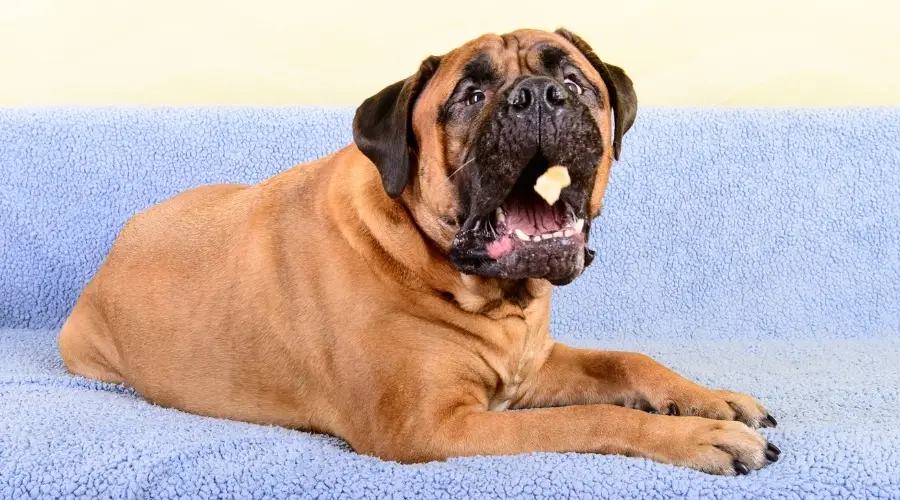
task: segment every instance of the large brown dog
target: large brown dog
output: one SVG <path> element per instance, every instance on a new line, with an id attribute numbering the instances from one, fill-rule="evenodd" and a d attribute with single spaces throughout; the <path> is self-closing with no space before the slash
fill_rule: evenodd
<path id="1" fill-rule="evenodd" d="M 551 288 L 577 278 L 593 255 L 586 247 L 591 219 L 599 213 L 611 165 L 637 113 L 633 83 L 620 68 L 602 62 L 582 39 L 567 31 L 523 30 L 500 36 L 485 35 L 443 56 L 426 58 L 416 74 L 367 99 L 356 111 L 353 144 L 325 158 L 283 172 L 255 186 L 221 185 L 193 189 L 136 215 L 126 224 L 101 268 L 83 292 L 58 338 L 64 362 L 72 373 L 112 383 L 125 383 L 154 403 L 204 415 L 323 432 L 344 438 L 356 451 L 402 462 L 438 460 L 453 456 L 575 451 L 639 456 L 719 474 L 744 474 L 778 458 L 779 451 L 752 428 L 776 425 L 763 406 L 749 396 L 698 386 L 641 354 L 575 349 L 552 341 L 548 329 Z M 552 208 L 534 195 L 533 184 L 549 165 L 567 165 L 572 182 Z"/>

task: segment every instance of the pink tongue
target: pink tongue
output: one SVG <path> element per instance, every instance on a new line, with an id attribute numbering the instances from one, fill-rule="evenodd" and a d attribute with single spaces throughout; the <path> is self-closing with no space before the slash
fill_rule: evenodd
<path id="1" fill-rule="evenodd" d="M 551 207 L 542 202 L 531 204 L 522 204 L 512 199 L 506 207 L 506 219 L 505 223 L 510 233 L 518 229 L 529 235 L 535 235 L 560 230 L 564 223 L 564 209 L 562 204 L 558 203 Z"/>

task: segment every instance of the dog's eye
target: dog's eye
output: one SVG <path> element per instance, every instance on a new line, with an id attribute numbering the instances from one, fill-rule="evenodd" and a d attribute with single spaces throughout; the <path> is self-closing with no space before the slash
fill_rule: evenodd
<path id="1" fill-rule="evenodd" d="M 581 95 L 584 91 L 583 88 L 569 77 L 564 80 L 565 87 L 577 95 Z"/>
<path id="2" fill-rule="evenodd" d="M 473 90 L 470 94 L 466 101 L 467 105 L 473 105 L 483 101 L 485 98 L 485 93 L 480 90 Z"/>

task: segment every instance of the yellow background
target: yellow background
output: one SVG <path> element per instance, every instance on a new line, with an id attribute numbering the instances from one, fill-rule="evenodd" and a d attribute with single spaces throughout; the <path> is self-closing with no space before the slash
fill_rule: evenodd
<path id="1" fill-rule="evenodd" d="M 97 0 L 0 0 L 0 105 L 67 104 L 353 104 L 414 71 L 422 57 L 443 52 L 479 34 L 528 27 L 551 29 L 563 25 L 582 35 L 606 61 L 622 66 L 633 78 L 642 105 L 900 105 L 900 0 L 836 1 L 586 0 L 463 0 L 299 1 Z"/>

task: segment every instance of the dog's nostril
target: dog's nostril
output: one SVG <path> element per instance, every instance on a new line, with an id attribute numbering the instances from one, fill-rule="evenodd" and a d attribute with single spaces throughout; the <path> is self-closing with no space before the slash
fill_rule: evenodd
<path id="1" fill-rule="evenodd" d="M 528 108 L 531 104 L 533 99 L 532 95 L 531 90 L 525 87 L 522 87 L 515 92 L 510 103 L 513 106 L 519 109 L 524 109 Z"/>
<path id="2" fill-rule="evenodd" d="M 556 84 L 552 84 L 547 87 L 546 92 L 546 99 L 549 104 L 554 105 L 560 105 L 564 103 L 566 99 L 566 95 L 562 88 Z"/>

